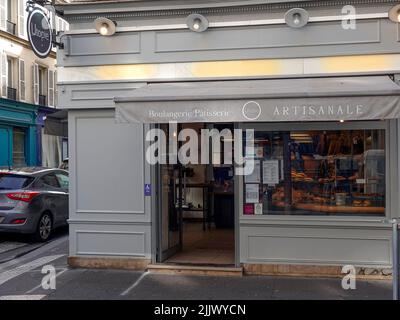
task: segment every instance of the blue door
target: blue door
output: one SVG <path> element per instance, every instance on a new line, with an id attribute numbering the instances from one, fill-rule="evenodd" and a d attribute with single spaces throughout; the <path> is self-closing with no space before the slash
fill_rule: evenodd
<path id="1" fill-rule="evenodd" d="M 12 157 L 11 159 L 12 153 L 12 129 L 10 128 L 4 127 L 0 127 L 0 167 L 8 167 L 12 165 Z"/>

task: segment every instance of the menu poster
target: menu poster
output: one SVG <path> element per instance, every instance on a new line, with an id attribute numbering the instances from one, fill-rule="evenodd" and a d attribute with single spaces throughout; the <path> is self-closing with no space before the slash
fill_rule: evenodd
<path id="1" fill-rule="evenodd" d="M 245 170 L 244 168 L 245 176 L 245 183 L 261 183 L 261 161 L 259 160 L 255 160 L 251 159 L 253 160 L 247 160 L 245 163 Z M 250 161 L 251 161 L 255 164 L 253 166 Z"/>
<path id="2" fill-rule="evenodd" d="M 254 214 L 254 208 L 253 204 L 245 204 L 244 207 L 244 214 L 246 215 L 250 215 Z"/>
<path id="3" fill-rule="evenodd" d="M 264 161 L 263 162 L 263 184 L 271 185 L 275 185 L 279 183 L 279 160 L 266 160 Z"/>
<path id="4" fill-rule="evenodd" d="M 257 184 L 245 184 L 245 202 L 248 203 L 258 203 L 259 201 L 259 185 Z"/>
<path id="5" fill-rule="evenodd" d="M 255 203 L 254 206 L 254 214 L 258 215 L 262 215 L 263 214 L 263 210 L 262 203 Z"/>

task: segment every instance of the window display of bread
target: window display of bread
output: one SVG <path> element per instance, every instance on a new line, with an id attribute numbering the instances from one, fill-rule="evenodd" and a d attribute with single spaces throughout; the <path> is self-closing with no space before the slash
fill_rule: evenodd
<path id="1" fill-rule="evenodd" d="M 341 213 L 345 214 L 347 213 L 352 214 L 350 213 L 369 214 L 384 214 L 386 208 L 382 207 L 369 207 L 361 206 L 363 207 L 349 206 L 324 205 L 310 204 L 300 203 L 295 205 L 295 209 L 309 210 L 314 212 L 337 213 Z"/>
<path id="2" fill-rule="evenodd" d="M 353 203 L 354 206 L 361 207 L 370 207 L 372 204 L 373 203 L 369 200 L 354 200 Z"/>
<path id="3" fill-rule="evenodd" d="M 373 213 L 381 215 L 385 213 L 385 159 L 383 134 L 377 131 L 369 130 L 349 131 L 330 130 L 326 131 L 302 131 L 290 132 L 288 144 L 283 143 L 287 133 L 275 132 L 259 133 L 259 141 L 273 141 L 272 145 L 265 146 L 263 154 L 264 161 L 275 161 L 277 165 L 275 176 L 278 176 L 276 184 L 264 184 L 263 208 L 273 211 L 277 214 L 286 214 L 293 211 L 300 215 L 320 214 Z M 364 144 L 366 140 L 371 141 L 368 145 Z M 286 147 L 287 153 L 283 152 Z M 279 150 L 275 145 L 279 145 Z"/>
<path id="4" fill-rule="evenodd" d="M 294 182 L 313 182 L 314 180 L 314 179 L 310 177 L 303 172 L 297 172 L 296 170 L 292 170 L 291 173 L 292 178 Z"/>

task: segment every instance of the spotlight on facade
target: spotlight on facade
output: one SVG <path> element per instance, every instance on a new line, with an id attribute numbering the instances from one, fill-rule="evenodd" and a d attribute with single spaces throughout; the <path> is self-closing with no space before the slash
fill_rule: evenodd
<path id="1" fill-rule="evenodd" d="M 299 8 L 293 8 L 289 10 L 285 14 L 284 18 L 287 25 L 293 28 L 300 28 L 304 26 L 308 23 L 309 18 L 309 14 L 308 13 L 305 9 Z"/>
<path id="2" fill-rule="evenodd" d="M 209 23 L 207 19 L 203 16 L 199 14 L 192 14 L 188 16 L 186 20 L 186 23 L 189 29 L 195 32 L 202 32 L 208 29 Z"/>
<path id="3" fill-rule="evenodd" d="M 400 21 L 400 4 L 393 7 L 389 10 L 389 19 L 394 22 L 399 23 Z"/>
<path id="4" fill-rule="evenodd" d="M 94 23 L 95 27 L 98 33 L 103 36 L 112 36 L 116 31 L 116 23 L 113 21 L 107 18 L 101 17 L 97 18 Z"/>

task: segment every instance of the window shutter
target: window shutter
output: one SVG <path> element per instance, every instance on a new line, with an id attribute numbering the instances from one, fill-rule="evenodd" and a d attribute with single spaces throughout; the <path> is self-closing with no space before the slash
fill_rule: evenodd
<path id="1" fill-rule="evenodd" d="M 55 18 L 55 24 L 54 28 L 55 28 L 57 34 L 59 31 L 59 23 L 60 19 L 57 15 Z"/>
<path id="2" fill-rule="evenodd" d="M 26 27 L 27 19 L 26 4 L 26 0 L 18 0 L 18 26 L 19 36 L 22 38 L 27 39 L 26 33 L 27 31 L 26 32 L 27 25 Z"/>
<path id="3" fill-rule="evenodd" d="M 39 104 L 39 68 L 38 64 L 34 63 L 32 67 L 33 71 L 32 70 L 33 80 L 33 96 L 34 104 Z"/>
<path id="4" fill-rule="evenodd" d="M 50 70 L 48 70 L 48 106 L 53 107 L 54 107 L 54 71 Z"/>
<path id="5" fill-rule="evenodd" d="M 0 83 L 1 85 L 0 92 L 2 97 L 7 97 L 8 76 L 8 72 L 7 57 L 5 53 L 0 53 L 1 57 L 0 68 L 1 66 L 1 79 Z"/>
<path id="6" fill-rule="evenodd" d="M 24 101 L 26 100 L 26 96 L 25 77 L 25 61 L 20 59 L 19 62 L 19 99 L 20 101 Z"/>
<path id="7" fill-rule="evenodd" d="M 0 29 L 5 30 L 6 30 L 7 26 L 6 24 L 7 18 L 7 0 L 0 0 Z"/>
<path id="8" fill-rule="evenodd" d="M 57 71 L 54 71 L 54 106 L 57 107 L 58 105 L 58 93 L 57 76 Z"/>

